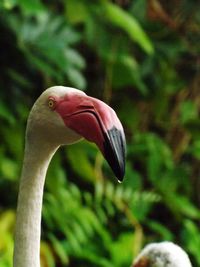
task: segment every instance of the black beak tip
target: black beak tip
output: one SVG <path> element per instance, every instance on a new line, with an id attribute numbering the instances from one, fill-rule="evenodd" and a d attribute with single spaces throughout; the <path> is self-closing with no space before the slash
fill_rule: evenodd
<path id="1" fill-rule="evenodd" d="M 125 137 L 123 132 L 115 127 L 113 127 L 105 133 L 104 152 L 104 154 L 105 158 L 113 171 L 119 182 L 122 182 L 124 178 L 125 172 L 125 160 L 126 142 Z"/>
<path id="2" fill-rule="evenodd" d="M 125 163 L 123 163 L 123 165 L 119 170 L 119 171 L 115 173 L 116 177 L 117 178 L 119 182 L 123 182 L 123 181 L 125 174 Z"/>

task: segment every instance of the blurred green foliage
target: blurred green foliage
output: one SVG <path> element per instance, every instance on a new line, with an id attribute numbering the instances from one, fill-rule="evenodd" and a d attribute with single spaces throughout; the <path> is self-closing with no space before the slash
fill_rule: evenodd
<path id="1" fill-rule="evenodd" d="M 1 0 L 0 5 L 0 133 L 1 142 L 0 151 L 0 267 L 12 267 L 13 236 L 18 186 L 23 155 L 25 125 L 29 110 L 34 101 L 45 88 L 58 84 L 76 87 L 109 103 L 116 111 L 124 126 L 127 138 L 127 162 L 126 177 L 123 184 L 117 184 L 105 161 L 94 146 L 84 141 L 60 150 L 55 156 L 49 169 L 45 187 L 42 226 L 41 259 L 42 267 L 73 266 L 127 267 L 145 243 L 162 240 L 171 240 L 181 245 L 189 254 L 194 266 L 200 266 L 200 208 L 199 192 L 200 188 L 200 123 L 199 119 L 200 103 L 200 75 L 199 71 L 200 37 L 200 7 L 198 1 L 120 0 L 116 1 L 102 0 L 67 0 L 52 1 L 32 0 Z"/>

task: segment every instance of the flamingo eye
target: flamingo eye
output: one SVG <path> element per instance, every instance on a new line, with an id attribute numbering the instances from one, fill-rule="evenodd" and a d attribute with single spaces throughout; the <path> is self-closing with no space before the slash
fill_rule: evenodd
<path id="1" fill-rule="evenodd" d="M 54 109 L 56 105 L 56 101 L 54 99 L 50 98 L 48 101 L 48 106 L 50 109 Z"/>

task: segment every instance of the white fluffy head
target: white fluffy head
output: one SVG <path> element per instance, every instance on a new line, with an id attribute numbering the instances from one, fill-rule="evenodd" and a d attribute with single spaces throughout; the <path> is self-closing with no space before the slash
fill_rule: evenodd
<path id="1" fill-rule="evenodd" d="M 78 134 L 71 130 L 72 129 L 67 128 L 62 119 L 57 112 L 55 112 L 49 108 L 48 103 L 50 96 L 61 98 L 65 96 L 69 93 L 74 92 L 77 94 L 85 94 L 85 93 L 77 89 L 69 87 L 59 86 L 54 86 L 45 90 L 39 97 L 34 104 L 29 115 L 27 126 L 27 132 L 26 136 L 28 142 L 33 144 L 37 142 L 37 144 L 43 144 L 46 146 L 50 145 L 55 147 L 64 144 L 70 144 L 78 141 L 82 138 Z"/>
<path id="2" fill-rule="evenodd" d="M 171 242 L 165 241 L 166 242 L 157 243 L 153 243 L 146 246 L 135 260 L 134 263 L 133 267 L 192 267 L 191 263 L 188 256 L 184 250 L 177 245 Z"/>

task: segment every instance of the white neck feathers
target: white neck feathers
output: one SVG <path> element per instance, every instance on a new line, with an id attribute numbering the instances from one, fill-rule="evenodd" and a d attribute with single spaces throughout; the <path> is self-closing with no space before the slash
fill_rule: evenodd
<path id="1" fill-rule="evenodd" d="M 52 157 L 56 150 L 49 147 L 33 146 L 27 144 L 25 150 L 25 154 L 19 191 L 17 212 L 15 240 L 14 255 L 14 267 L 40 267 L 40 246 L 41 224 L 41 215 L 42 207 L 43 191 L 45 179 L 46 174 L 49 163 Z"/>

